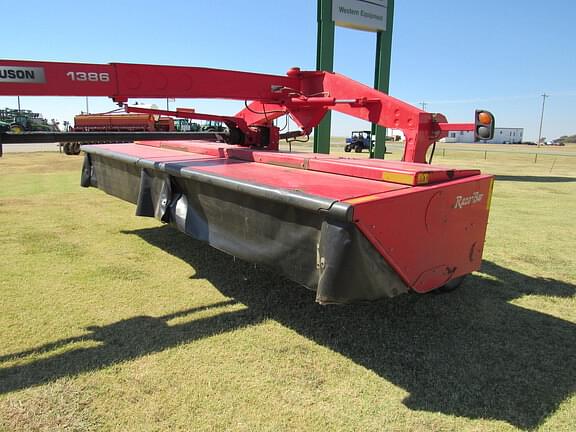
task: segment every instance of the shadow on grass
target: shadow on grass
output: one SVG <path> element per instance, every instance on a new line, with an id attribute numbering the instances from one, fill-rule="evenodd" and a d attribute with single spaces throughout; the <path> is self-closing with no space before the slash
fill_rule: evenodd
<path id="1" fill-rule="evenodd" d="M 498 181 L 507 181 L 526 182 L 549 183 L 563 183 L 576 182 L 576 177 L 570 177 L 548 176 L 526 176 L 504 175 L 496 175 L 495 178 Z"/>
<path id="2" fill-rule="evenodd" d="M 172 326 L 166 324 L 174 315 L 162 317 L 135 317 L 96 329 L 79 339 L 101 341 L 99 346 L 69 351 L 21 365 L 0 369 L 0 394 L 106 366 L 216 334 L 256 324 L 270 317 L 300 334 L 349 358 L 409 392 L 404 404 L 411 409 L 438 412 L 471 418 L 486 418 L 503 420 L 522 428 L 536 427 L 576 390 L 574 371 L 576 367 L 576 324 L 513 305 L 509 301 L 527 294 L 567 297 L 576 294 L 576 287 L 556 280 L 531 278 L 489 262 L 484 262 L 483 275 L 470 277 L 458 291 L 445 295 L 406 295 L 387 301 L 346 307 L 322 306 L 315 303 L 313 293 L 266 270 L 241 262 L 167 227 L 129 232 L 189 263 L 196 271 L 195 277 L 208 279 L 221 293 L 235 300 L 211 306 L 220 307 L 236 302 L 244 304 L 248 308 Z M 2 362 L 36 352 L 45 352 L 62 345 L 61 340 L 38 349 L 3 357 Z M 193 314 L 198 308 L 177 313 Z"/>

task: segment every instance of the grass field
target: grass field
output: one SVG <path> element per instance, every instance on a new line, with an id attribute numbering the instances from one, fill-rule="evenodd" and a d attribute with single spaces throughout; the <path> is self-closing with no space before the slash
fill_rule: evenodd
<path id="1" fill-rule="evenodd" d="M 483 266 L 454 293 L 438 295 L 408 295 L 368 305 L 340 307 L 316 305 L 312 293 L 268 271 L 233 259 L 154 220 L 134 217 L 134 207 L 94 189 L 79 188 L 80 158 L 51 153 L 7 154 L 0 161 L 0 221 L 2 228 L 0 255 L 0 431 L 146 431 L 151 430 L 325 431 L 504 431 L 513 430 L 574 431 L 576 406 L 576 158 L 543 156 L 536 162 L 528 155 L 461 152 L 442 152 L 438 148 L 435 162 L 462 167 L 476 167 L 497 175 Z"/>

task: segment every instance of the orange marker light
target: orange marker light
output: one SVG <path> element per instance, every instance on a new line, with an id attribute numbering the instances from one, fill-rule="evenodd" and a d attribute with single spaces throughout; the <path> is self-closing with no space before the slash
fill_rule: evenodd
<path id="1" fill-rule="evenodd" d="M 491 123 L 492 119 L 492 118 L 488 113 L 484 112 L 480 112 L 478 115 L 478 119 L 480 123 L 487 125 Z"/>
<path id="2" fill-rule="evenodd" d="M 475 111 L 474 139 L 477 141 L 480 140 L 489 140 L 493 138 L 494 134 L 495 126 L 494 121 L 494 117 L 489 111 L 480 109 Z"/>

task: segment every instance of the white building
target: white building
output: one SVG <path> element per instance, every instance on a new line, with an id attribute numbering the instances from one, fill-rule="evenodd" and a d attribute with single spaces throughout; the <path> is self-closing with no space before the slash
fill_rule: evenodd
<path id="1" fill-rule="evenodd" d="M 473 131 L 450 131 L 444 141 L 447 143 L 472 143 L 477 142 L 481 143 L 502 144 L 518 144 L 522 142 L 523 138 L 523 128 L 495 128 L 494 137 L 492 140 L 485 140 L 475 141 Z"/>

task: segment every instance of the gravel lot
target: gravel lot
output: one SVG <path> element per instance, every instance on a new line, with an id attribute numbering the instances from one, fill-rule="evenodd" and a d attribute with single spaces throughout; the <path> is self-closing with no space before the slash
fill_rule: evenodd
<path id="1" fill-rule="evenodd" d="M 29 144 L 3 144 L 3 153 L 11 153 L 34 152 L 59 152 L 59 143 L 31 143 Z"/>

